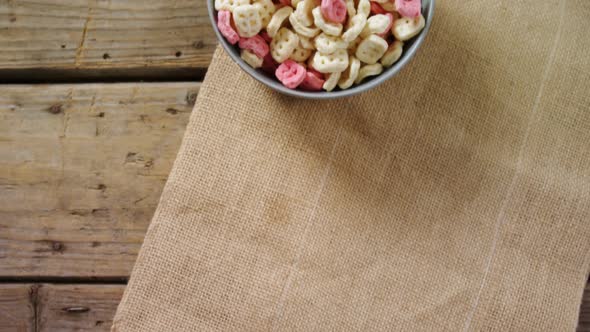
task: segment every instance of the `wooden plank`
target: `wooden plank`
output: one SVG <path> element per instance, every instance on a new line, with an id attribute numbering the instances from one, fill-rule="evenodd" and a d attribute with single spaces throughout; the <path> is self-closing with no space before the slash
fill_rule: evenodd
<path id="1" fill-rule="evenodd" d="M 24 79 L 38 79 L 40 75 L 61 73 L 62 77 L 83 77 L 87 75 L 100 76 L 103 71 L 107 75 L 124 76 L 127 70 L 131 76 L 139 76 L 147 74 L 160 75 L 169 70 L 177 74 L 183 73 L 177 69 L 194 69 L 182 71 L 195 76 L 197 69 L 207 69 L 216 41 L 207 15 L 206 0 L 138 0 L 116 1 L 90 0 L 7 0 L 0 3 L 0 77 L 6 80 L 8 76 Z"/>
<path id="2" fill-rule="evenodd" d="M 199 83 L 155 83 L 151 84 L 100 84 L 80 85 L 0 86 L 0 277 L 8 278 L 71 277 L 128 277 L 176 154 L 199 88 Z"/>
<path id="3" fill-rule="evenodd" d="M 582 304 L 581 306 L 578 327 L 577 332 L 590 332 L 590 279 L 586 286 Z"/>
<path id="4" fill-rule="evenodd" d="M 109 331 L 118 305 L 124 292 L 124 285 L 52 285 L 48 284 L 39 288 L 37 331 L 64 331 Z"/>
<path id="5" fill-rule="evenodd" d="M 0 331 L 13 331 L 22 332 L 35 331 L 35 311 L 34 300 L 36 297 L 38 287 L 34 285 L 22 284 L 16 284 L 12 285 L 0 285 Z"/>

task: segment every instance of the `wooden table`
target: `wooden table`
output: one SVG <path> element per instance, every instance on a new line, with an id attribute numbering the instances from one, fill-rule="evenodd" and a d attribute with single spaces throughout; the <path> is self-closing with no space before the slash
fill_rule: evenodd
<path id="1" fill-rule="evenodd" d="M 0 331 L 108 331 L 147 227 L 172 164 L 216 42 L 206 15 L 206 3 L 202 0 L 35 0 L 0 0 L 0 162 Z M 579 330 L 590 331 L 590 288 L 587 289 Z"/>

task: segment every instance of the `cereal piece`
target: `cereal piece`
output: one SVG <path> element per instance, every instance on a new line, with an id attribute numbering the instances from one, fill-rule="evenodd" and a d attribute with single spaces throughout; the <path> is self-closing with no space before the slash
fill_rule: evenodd
<path id="1" fill-rule="evenodd" d="M 315 47 L 313 42 L 308 38 L 303 36 L 299 36 L 299 46 L 302 48 L 306 49 L 315 50 Z"/>
<path id="2" fill-rule="evenodd" d="M 358 37 L 364 28 L 368 17 L 370 13 L 370 0 L 359 0 L 359 2 L 356 15 L 351 18 L 349 22 L 349 26 L 346 32 L 342 35 L 342 39 L 348 42 L 352 41 Z"/>
<path id="3" fill-rule="evenodd" d="M 293 6 L 291 7 L 296 8 L 299 2 L 304 1 L 302 0 L 292 0 L 289 2 L 291 2 L 290 6 Z"/>
<path id="4" fill-rule="evenodd" d="M 272 36 L 271 38 L 267 31 L 261 31 L 259 35 L 268 43 L 270 43 L 272 40 Z"/>
<path id="5" fill-rule="evenodd" d="M 321 4 L 320 9 L 321 13 L 326 20 L 334 23 L 341 24 L 345 22 L 347 14 L 347 6 L 344 0 L 321 0 Z"/>
<path id="6" fill-rule="evenodd" d="M 421 30 L 425 27 L 425 18 L 421 15 L 417 18 L 413 19 L 404 17 L 393 22 L 392 32 L 396 39 L 402 41 L 406 41 L 414 37 L 419 34 Z"/>
<path id="7" fill-rule="evenodd" d="M 220 32 L 227 40 L 230 44 L 234 45 L 238 42 L 240 38 L 238 34 L 231 25 L 231 12 L 224 10 L 220 10 L 222 11 L 218 11 L 218 18 L 217 25 Z"/>
<path id="8" fill-rule="evenodd" d="M 312 10 L 315 26 L 321 29 L 325 33 L 329 35 L 335 36 L 339 36 L 341 33 L 343 28 L 342 24 L 338 23 L 330 23 L 325 21 L 320 8 L 317 7 Z"/>
<path id="9" fill-rule="evenodd" d="M 299 44 L 299 40 L 298 35 L 286 28 L 281 28 L 272 41 L 270 47 L 272 56 L 277 62 L 281 63 L 289 58 L 292 54 Z"/>
<path id="10" fill-rule="evenodd" d="M 290 58 L 295 61 L 300 62 L 304 62 L 310 57 L 313 52 L 312 50 L 308 49 L 300 48 L 296 48 Z"/>
<path id="11" fill-rule="evenodd" d="M 296 4 L 296 8 L 293 14 L 302 25 L 306 27 L 310 27 L 313 24 L 314 20 L 312 13 L 312 11 L 315 6 L 315 0 L 303 0 Z"/>
<path id="12" fill-rule="evenodd" d="M 293 10 L 291 7 L 287 6 L 279 9 L 275 12 L 270 21 L 266 27 L 266 31 L 271 38 L 274 38 L 286 19 L 292 14 Z"/>
<path id="13" fill-rule="evenodd" d="M 385 10 L 388 12 L 394 13 L 396 10 L 395 5 L 393 1 L 394 0 L 389 0 L 389 1 L 384 3 L 380 3 L 380 6 Z"/>
<path id="14" fill-rule="evenodd" d="M 249 38 L 241 38 L 239 42 L 239 47 L 242 49 L 247 49 L 251 51 L 259 57 L 264 58 L 269 52 L 269 47 L 265 40 L 259 35 Z"/>
<path id="15" fill-rule="evenodd" d="M 286 60 L 277 68 L 276 72 L 276 76 L 283 85 L 290 89 L 294 89 L 298 86 L 305 80 L 307 71 L 303 66 L 292 60 Z"/>
<path id="16" fill-rule="evenodd" d="M 312 63 L 312 67 L 316 70 L 322 73 L 328 73 L 341 72 L 345 70 L 348 66 L 348 52 L 344 49 L 338 49 L 335 53 L 331 54 L 323 54 L 320 52 L 316 52 L 313 58 Z"/>
<path id="17" fill-rule="evenodd" d="M 388 12 L 378 3 L 373 1 L 372 0 L 370 4 L 371 6 L 371 14 L 375 15 L 378 14 L 385 14 Z"/>
<path id="18" fill-rule="evenodd" d="M 234 9 L 238 6 L 250 4 L 250 0 L 215 0 L 214 6 L 217 11 L 219 11 L 223 10 L 233 12 Z"/>
<path id="19" fill-rule="evenodd" d="M 416 18 L 421 15 L 421 0 L 395 0 L 395 8 L 403 17 Z"/>
<path id="20" fill-rule="evenodd" d="M 337 85 L 342 89 L 347 89 L 351 87 L 354 83 L 359 74 L 361 64 L 360 60 L 353 56 L 349 56 L 349 62 L 350 64 L 346 71 L 343 72 Z"/>
<path id="21" fill-rule="evenodd" d="M 334 90 L 337 85 L 342 73 L 340 72 L 336 72 L 326 75 L 328 76 L 323 86 L 323 89 L 329 92 L 333 90 Z"/>
<path id="22" fill-rule="evenodd" d="M 365 26 L 363 30 L 360 35 L 363 38 L 365 38 L 372 34 L 376 34 L 382 36 L 384 36 L 391 28 L 393 21 L 393 15 L 389 13 L 385 14 L 379 14 L 369 17 Z"/>
<path id="23" fill-rule="evenodd" d="M 263 61 L 263 59 L 247 49 L 242 49 L 241 52 L 241 58 L 249 65 L 253 68 L 258 68 L 262 67 Z"/>
<path id="24" fill-rule="evenodd" d="M 359 44 L 361 43 L 363 39 L 361 37 L 357 37 L 356 39 L 349 43 L 347 48 L 350 54 L 355 54 Z"/>
<path id="25" fill-rule="evenodd" d="M 262 29 L 262 23 L 259 11 L 257 7 L 253 5 L 241 5 L 234 8 L 233 12 L 233 16 L 234 20 L 238 33 L 242 37 L 252 37 L 258 34 Z"/>
<path id="26" fill-rule="evenodd" d="M 355 2 L 354 0 L 345 0 L 346 7 L 347 11 L 348 17 L 351 18 L 355 15 L 356 15 L 356 11 Z"/>
<path id="27" fill-rule="evenodd" d="M 393 64 L 399 60 L 403 52 L 403 42 L 399 41 L 395 41 L 394 43 L 390 45 L 388 49 L 385 53 L 380 60 L 381 64 L 385 67 L 387 68 L 392 66 Z"/>
<path id="28" fill-rule="evenodd" d="M 263 27 L 266 27 L 270 21 L 272 16 L 276 10 L 274 3 L 270 0 L 255 0 L 254 6 L 258 8 L 260 15 Z"/>
<path id="29" fill-rule="evenodd" d="M 264 57 L 262 66 L 262 70 L 268 74 L 270 75 L 274 75 L 279 65 L 273 58 L 271 54 L 269 53 Z"/>
<path id="30" fill-rule="evenodd" d="M 356 85 L 360 83 L 365 79 L 372 76 L 376 76 L 382 73 L 383 71 L 383 66 L 379 63 L 376 64 L 368 65 L 363 66 L 359 71 L 359 75 L 355 81 Z"/>
<path id="31" fill-rule="evenodd" d="M 325 80 L 322 74 L 312 69 L 308 69 L 305 80 L 303 81 L 299 87 L 303 90 L 310 91 L 321 91 L 325 82 Z"/>
<path id="32" fill-rule="evenodd" d="M 312 38 L 316 36 L 320 31 L 320 29 L 318 28 L 313 28 L 304 26 L 297 18 L 294 14 L 293 12 L 289 17 L 289 20 L 295 32 L 305 37 Z"/>
<path id="33" fill-rule="evenodd" d="M 382 38 L 376 35 L 371 35 L 364 39 L 359 45 L 355 53 L 356 57 L 363 62 L 370 65 L 377 63 L 387 50 L 388 48 L 388 43 Z"/>
<path id="34" fill-rule="evenodd" d="M 290 6 L 292 5 L 292 1 L 290 0 L 279 0 L 279 3 L 285 6 Z"/>
<path id="35" fill-rule="evenodd" d="M 331 54 L 335 53 L 338 49 L 345 49 L 348 47 L 348 43 L 344 41 L 339 37 L 332 36 L 322 33 L 315 38 L 315 47 L 320 53 L 327 54 Z"/>

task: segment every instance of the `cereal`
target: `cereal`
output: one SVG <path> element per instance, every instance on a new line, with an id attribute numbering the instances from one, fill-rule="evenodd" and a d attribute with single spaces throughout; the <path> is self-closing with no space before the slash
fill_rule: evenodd
<path id="1" fill-rule="evenodd" d="M 219 11 L 223 10 L 233 12 L 234 9 L 238 6 L 242 5 L 246 5 L 250 3 L 250 0 L 215 0 L 214 4 L 215 10 Z"/>
<path id="2" fill-rule="evenodd" d="M 387 68 L 392 66 L 393 64 L 399 60 L 402 54 L 403 50 L 403 42 L 399 41 L 395 41 L 394 43 L 390 45 L 388 49 L 385 53 L 381 58 L 380 61 L 383 66 Z"/>
<path id="3" fill-rule="evenodd" d="M 275 61 L 281 63 L 288 59 L 292 54 L 295 50 L 299 44 L 299 39 L 297 35 L 290 30 L 286 28 L 281 28 L 277 34 L 273 39 L 270 46 L 270 50 L 273 57 Z"/>
<path id="4" fill-rule="evenodd" d="M 234 8 L 233 12 L 233 16 L 234 20 L 238 33 L 242 37 L 252 37 L 258 34 L 262 29 L 262 22 L 258 8 L 257 6 L 247 4 L 249 5 L 241 5 Z"/>
<path id="5" fill-rule="evenodd" d="M 266 27 L 266 31 L 271 38 L 274 38 L 276 34 L 279 30 L 285 21 L 294 10 L 289 6 L 280 9 L 275 12 L 271 18 L 271 19 Z"/>
<path id="6" fill-rule="evenodd" d="M 328 35 L 324 33 L 322 33 L 315 38 L 315 48 L 319 52 L 325 54 L 331 54 L 335 53 L 338 49 L 346 49 L 349 44 L 341 39 L 340 37 L 336 37 Z"/>
<path id="7" fill-rule="evenodd" d="M 421 13 L 421 0 L 215 0 L 214 5 L 217 12 L 217 28 L 230 44 L 239 46 L 241 59 L 250 66 L 275 77 L 287 88 L 313 92 L 349 89 L 370 77 L 379 75 L 401 59 L 404 49 L 404 42 L 417 36 L 425 27 L 425 20 Z"/>
<path id="8" fill-rule="evenodd" d="M 321 13 L 325 19 L 331 22 L 341 24 L 345 22 L 348 12 L 347 5 L 344 0 L 321 0 L 321 5 L 320 7 Z"/>
<path id="9" fill-rule="evenodd" d="M 245 49 L 241 49 L 241 58 L 249 65 L 253 68 L 258 68 L 262 67 L 263 62 L 263 58 L 260 57 L 255 54 L 249 50 Z"/>
<path id="10" fill-rule="evenodd" d="M 316 7 L 312 12 L 314 18 L 314 22 L 316 26 L 325 33 L 329 35 L 335 36 L 339 36 L 342 32 L 343 26 L 339 23 L 332 23 L 326 22 L 320 8 Z"/>
<path id="11" fill-rule="evenodd" d="M 346 71 L 343 72 L 338 83 L 339 88 L 344 90 L 350 88 L 354 84 L 357 77 L 358 77 L 361 64 L 360 60 L 353 56 L 350 56 L 349 61 L 349 66 Z"/>
<path id="12" fill-rule="evenodd" d="M 381 64 L 377 63 L 377 64 L 363 66 L 359 71 L 359 75 L 355 81 L 356 84 L 359 84 L 365 79 L 372 76 L 376 76 L 382 73 L 383 69 L 383 67 Z"/>
<path id="13" fill-rule="evenodd" d="M 313 58 L 312 63 L 313 68 L 318 71 L 322 73 L 330 73 L 341 72 L 345 70 L 348 66 L 348 53 L 345 49 L 340 49 L 332 54 L 323 54 L 319 52 L 316 52 Z"/>
<path id="14" fill-rule="evenodd" d="M 385 14 L 379 14 L 372 16 L 368 19 L 366 24 L 360 35 L 363 38 L 365 38 L 372 34 L 376 34 L 381 36 L 385 36 L 392 26 L 393 22 L 393 15 L 389 13 Z"/>
<path id="15" fill-rule="evenodd" d="M 217 24 L 220 32 L 227 40 L 232 45 L 238 42 L 240 38 L 238 34 L 231 25 L 231 12 L 224 10 L 220 10 L 222 11 L 218 11 L 218 19 Z"/>
<path id="16" fill-rule="evenodd" d="M 336 73 L 332 73 L 328 74 L 328 78 L 325 82 L 323 86 L 323 89 L 329 92 L 334 90 L 337 85 L 339 80 L 341 76 L 341 72 L 334 72 Z"/>
<path id="17" fill-rule="evenodd" d="M 403 17 L 416 18 L 420 16 L 421 10 L 421 0 L 395 0 L 395 5 L 396 11 L 398 11 Z"/>
<path id="18" fill-rule="evenodd" d="M 303 66 L 292 60 L 286 60 L 277 68 L 276 72 L 276 76 L 283 84 L 285 86 L 290 89 L 294 89 L 298 86 L 305 80 L 307 71 Z"/>
<path id="19" fill-rule="evenodd" d="M 388 43 L 382 38 L 376 35 L 370 35 L 361 42 L 358 47 L 355 54 L 358 59 L 367 64 L 372 65 L 377 63 L 385 53 L 388 48 Z"/>
<path id="20" fill-rule="evenodd" d="M 425 19 L 421 14 L 419 17 L 414 19 L 403 17 L 397 20 L 393 23 L 392 32 L 396 39 L 402 41 L 406 41 L 414 37 L 419 34 L 421 30 L 425 27 Z"/>
<path id="21" fill-rule="evenodd" d="M 300 35 L 302 35 L 309 38 L 312 38 L 319 34 L 320 30 L 319 28 L 314 28 L 305 26 L 294 14 L 296 13 L 292 13 L 289 17 L 289 21 L 295 31 L 296 32 Z"/>
<path id="22" fill-rule="evenodd" d="M 269 47 L 265 40 L 259 35 L 249 38 L 241 38 L 239 42 L 239 47 L 242 49 L 247 49 L 251 51 L 259 57 L 264 58 L 269 52 Z"/>

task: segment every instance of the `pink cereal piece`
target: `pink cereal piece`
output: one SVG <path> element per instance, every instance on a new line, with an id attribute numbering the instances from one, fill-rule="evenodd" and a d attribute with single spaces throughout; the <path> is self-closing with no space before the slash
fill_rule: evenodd
<path id="1" fill-rule="evenodd" d="M 377 34 L 378 36 L 383 37 L 387 36 L 388 32 L 391 30 L 393 23 L 394 18 L 393 14 L 389 13 L 384 14 L 389 17 L 389 22 L 390 22 L 387 28 L 383 33 Z"/>
<path id="2" fill-rule="evenodd" d="M 306 73 L 306 76 L 304 80 L 299 86 L 302 90 L 313 91 L 321 91 L 325 82 L 325 79 L 324 79 L 322 74 L 312 69 Z"/>
<path id="3" fill-rule="evenodd" d="M 268 43 L 269 43 L 273 40 L 272 39 L 268 34 L 266 31 L 262 31 L 261 33 L 260 31 L 260 36 Z"/>
<path id="4" fill-rule="evenodd" d="M 286 6 L 291 6 L 291 0 L 279 0 L 279 3 Z"/>
<path id="5" fill-rule="evenodd" d="M 397 11 L 404 17 L 415 18 L 421 15 L 421 0 L 395 0 L 395 6 Z"/>
<path id="6" fill-rule="evenodd" d="M 218 18 L 217 25 L 220 32 L 227 40 L 230 44 L 234 45 L 238 42 L 240 38 L 237 32 L 232 28 L 231 23 L 231 12 L 222 10 L 218 12 Z"/>
<path id="7" fill-rule="evenodd" d="M 344 0 L 321 0 L 321 5 L 320 9 L 323 16 L 326 20 L 336 23 L 342 23 L 346 20 L 347 12 L 346 5 Z"/>
<path id="8" fill-rule="evenodd" d="M 278 64 L 274 59 L 270 53 L 263 58 L 262 70 L 268 74 L 270 75 L 274 75 L 278 66 Z"/>
<path id="9" fill-rule="evenodd" d="M 265 40 L 259 35 L 256 35 L 250 38 L 240 38 L 239 43 L 239 47 L 242 49 L 247 49 L 251 51 L 259 57 L 264 58 L 270 51 L 269 47 Z"/>
<path id="10" fill-rule="evenodd" d="M 379 3 L 371 1 L 370 3 L 371 9 L 371 14 L 375 15 L 380 14 L 386 14 L 387 12 Z"/>
<path id="11" fill-rule="evenodd" d="M 306 79 L 307 73 L 306 69 L 301 65 L 294 61 L 289 59 L 282 63 L 277 69 L 275 73 L 276 77 L 281 81 L 283 85 L 290 89 L 294 89 L 302 83 Z"/>

